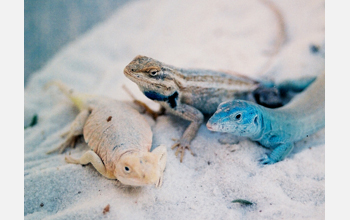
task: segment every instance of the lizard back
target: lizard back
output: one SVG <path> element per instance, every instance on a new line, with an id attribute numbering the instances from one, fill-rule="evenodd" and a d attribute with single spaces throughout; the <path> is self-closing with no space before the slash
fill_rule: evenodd
<path id="1" fill-rule="evenodd" d="M 148 151 L 150 150 L 152 142 L 152 132 L 150 126 L 140 113 L 127 104 L 125 103 L 107 98 L 107 99 L 97 101 L 96 105 L 92 105 L 92 111 L 84 127 L 84 136 L 85 140 L 94 152 L 96 152 L 105 163 L 105 164 L 112 159 L 118 158 L 123 152 L 131 150 Z M 128 120 L 124 120 L 127 116 Z"/>
<path id="2" fill-rule="evenodd" d="M 231 74 L 218 71 L 198 69 L 178 69 L 174 68 L 175 79 L 178 81 L 181 88 L 181 100 L 185 103 L 195 107 L 205 114 L 212 114 L 220 103 L 234 99 L 242 99 L 247 100 L 250 93 L 259 87 L 260 83 L 248 77 L 238 74 Z"/>
<path id="3" fill-rule="evenodd" d="M 265 118 L 271 122 L 271 130 L 275 130 L 289 135 L 291 140 L 292 141 L 296 141 L 306 137 L 308 135 L 314 133 L 325 126 L 325 74 L 323 73 L 322 75 L 318 76 L 315 82 L 308 88 L 302 93 L 298 95 L 289 103 L 287 105 L 277 109 L 271 109 L 263 108 Z"/>

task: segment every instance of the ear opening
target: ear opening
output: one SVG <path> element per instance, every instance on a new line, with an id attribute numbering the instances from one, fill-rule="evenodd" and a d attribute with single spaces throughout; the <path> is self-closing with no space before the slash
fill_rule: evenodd
<path id="1" fill-rule="evenodd" d="M 254 120 L 254 124 L 257 125 L 258 125 L 258 116 L 255 116 Z"/>

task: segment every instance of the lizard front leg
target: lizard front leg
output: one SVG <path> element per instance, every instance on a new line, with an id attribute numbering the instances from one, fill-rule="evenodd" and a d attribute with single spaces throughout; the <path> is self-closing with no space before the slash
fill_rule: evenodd
<path id="1" fill-rule="evenodd" d="M 294 146 L 294 144 L 292 143 L 285 143 L 287 144 L 282 144 L 277 147 L 273 150 L 269 156 L 265 155 L 266 156 L 262 158 L 258 161 L 262 164 L 265 165 L 269 164 L 273 164 L 282 160 L 293 150 Z"/>
<path id="2" fill-rule="evenodd" d="M 91 163 L 99 173 L 109 179 L 116 179 L 115 176 L 107 172 L 107 171 L 104 164 L 101 159 L 94 151 L 90 150 L 86 152 L 85 152 L 80 159 L 76 159 L 71 157 L 72 156 L 67 156 L 66 155 L 65 160 L 67 163 L 80 164 L 85 165 Z"/>
<path id="3" fill-rule="evenodd" d="M 175 151 L 175 155 L 181 154 L 180 158 L 180 162 L 182 162 L 185 150 L 186 148 L 190 151 L 193 156 L 194 154 L 190 148 L 190 144 L 193 138 L 195 137 L 200 126 L 203 122 L 203 118 L 204 118 L 203 114 L 197 109 L 191 106 L 184 104 L 179 104 L 179 105 L 172 109 L 171 108 L 171 113 L 172 113 L 182 118 L 191 122 L 190 124 L 185 131 L 180 140 L 179 140 L 170 148 L 173 149 L 177 147 L 179 148 Z"/>
<path id="4" fill-rule="evenodd" d="M 54 153 L 52 152 L 59 151 L 60 154 L 61 153 L 69 146 L 72 147 L 74 147 L 77 140 L 78 136 L 83 134 L 83 130 L 85 123 L 87 119 L 90 114 L 90 111 L 86 109 L 80 112 L 72 123 L 70 127 L 70 130 L 65 134 L 63 135 L 67 135 L 65 141 L 56 148 L 53 149 L 47 152 L 47 154 Z"/>

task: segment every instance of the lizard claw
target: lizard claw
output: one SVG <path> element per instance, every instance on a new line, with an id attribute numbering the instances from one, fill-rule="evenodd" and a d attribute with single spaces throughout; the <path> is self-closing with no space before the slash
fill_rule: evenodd
<path id="1" fill-rule="evenodd" d="M 157 183 L 155 184 L 156 188 L 160 188 L 162 186 L 163 178 L 163 172 L 160 176 L 160 177 Z"/>
<path id="2" fill-rule="evenodd" d="M 68 163 L 79 164 L 79 159 L 76 159 L 70 156 L 65 156 L 65 161 Z"/>
<path id="3" fill-rule="evenodd" d="M 261 165 L 264 165 L 273 164 L 277 162 L 266 155 L 265 156 L 258 160 L 259 161 Z"/>
<path id="4" fill-rule="evenodd" d="M 177 142 L 170 148 L 173 149 L 177 147 L 178 147 L 175 153 L 176 157 L 181 153 L 180 160 L 181 164 L 184 156 L 184 154 L 186 149 L 188 149 L 193 156 L 194 156 L 194 154 L 192 150 L 191 151 L 189 142 L 183 141 L 181 141 L 181 140 Z"/>

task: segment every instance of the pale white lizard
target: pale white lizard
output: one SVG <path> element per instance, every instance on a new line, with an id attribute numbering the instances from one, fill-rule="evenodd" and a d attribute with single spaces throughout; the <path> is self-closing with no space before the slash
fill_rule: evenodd
<path id="1" fill-rule="evenodd" d="M 65 95 L 69 97 L 78 109 L 81 111 L 71 125 L 69 131 L 65 133 L 66 137 L 64 142 L 58 147 L 48 152 L 49 153 L 56 151 L 62 152 L 69 146 L 74 147 L 78 137 L 82 135 L 91 149 L 82 155 L 81 159 L 76 159 L 70 156 L 65 157 L 66 162 L 78 164 L 92 164 L 100 174 L 109 179 L 117 179 L 123 184 L 127 185 L 140 186 L 150 184 L 155 184 L 157 188 L 161 186 L 167 157 L 166 147 L 162 145 L 158 146 L 151 153 L 150 151 L 152 144 L 152 132 L 150 126 L 142 115 L 129 104 L 106 97 L 96 96 L 76 93 L 57 80 L 49 84 L 55 84 Z"/>

